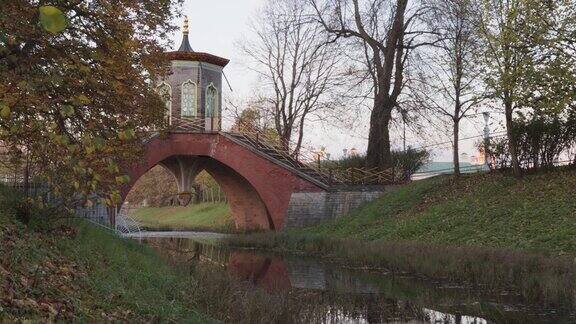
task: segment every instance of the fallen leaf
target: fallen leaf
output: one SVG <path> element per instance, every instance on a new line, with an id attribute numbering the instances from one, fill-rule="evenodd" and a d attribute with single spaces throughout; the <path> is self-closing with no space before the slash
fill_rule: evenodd
<path id="1" fill-rule="evenodd" d="M 58 312 L 53 306 L 48 303 L 42 303 L 41 302 L 40 307 L 43 311 L 47 311 L 49 313 L 54 316 L 58 314 Z"/>
<path id="2" fill-rule="evenodd" d="M 22 300 L 18 299 L 14 299 L 11 301 L 14 306 L 21 308 L 37 308 L 39 307 L 38 303 L 35 300 L 29 298 Z"/>

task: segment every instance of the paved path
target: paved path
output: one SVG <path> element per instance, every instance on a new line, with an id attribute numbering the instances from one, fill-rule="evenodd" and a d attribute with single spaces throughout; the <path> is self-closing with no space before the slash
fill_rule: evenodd
<path id="1" fill-rule="evenodd" d="M 137 233 L 132 233 L 123 235 L 124 237 L 137 238 L 167 238 L 174 237 L 183 238 L 206 239 L 223 239 L 231 236 L 231 234 L 216 233 L 210 232 L 202 232 L 180 231 L 173 231 L 153 232 L 144 231 Z"/>

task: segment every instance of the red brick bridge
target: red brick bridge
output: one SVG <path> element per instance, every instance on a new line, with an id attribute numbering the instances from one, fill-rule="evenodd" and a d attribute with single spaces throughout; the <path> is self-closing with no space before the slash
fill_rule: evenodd
<path id="1" fill-rule="evenodd" d="M 207 171 L 218 183 L 227 196 L 236 226 L 242 229 L 281 229 L 284 225 L 285 216 L 293 193 L 315 193 L 326 192 L 330 186 L 322 180 L 320 175 L 302 165 L 298 166 L 295 161 L 289 161 L 273 155 L 247 142 L 246 137 L 221 132 L 207 133 L 172 133 L 165 137 L 156 136 L 146 144 L 146 153 L 140 162 L 127 171 L 132 183 L 124 188 L 122 193 L 125 198 L 133 184 L 152 167 L 160 165 L 172 173 L 177 181 L 180 192 L 190 192 L 195 176 L 203 170 Z"/>

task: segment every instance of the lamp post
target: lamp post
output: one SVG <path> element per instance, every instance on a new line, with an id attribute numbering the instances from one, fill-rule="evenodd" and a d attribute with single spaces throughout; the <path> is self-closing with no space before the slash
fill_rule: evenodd
<path id="1" fill-rule="evenodd" d="M 489 154 L 490 134 L 489 121 L 490 117 L 490 113 L 488 112 L 483 112 L 484 122 L 485 120 L 484 133 L 484 151 L 485 159 L 484 164 L 485 162 L 485 166 L 489 171 Z"/>

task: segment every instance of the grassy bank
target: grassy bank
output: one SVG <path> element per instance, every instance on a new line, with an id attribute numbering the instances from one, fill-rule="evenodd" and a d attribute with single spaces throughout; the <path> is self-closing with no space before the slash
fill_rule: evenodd
<path id="1" fill-rule="evenodd" d="M 230 216 L 230 209 L 228 205 L 224 203 L 202 203 L 192 205 L 185 207 L 147 207 L 138 209 L 132 213 L 132 217 L 141 223 L 143 228 L 149 230 L 175 230 L 180 231 L 189 230 L 206 231 L 229 232 L 233 231 L 234 227 L 234 223 Z"/>
<path id="2" fill-rule="evenodd" d="M 18 210 L 19 198 L 0 187 L 0 289 L 2 293 L 0 300 L 0 321 L 41 320 L 74 321 L 172 321 L 205 322 L 204 318 L 196 311 L 193 303 L 183 295 L 189 285 L 189 279 L 178 274 L 150 249 L 140 245 L 133 241 L 121 239 L 106 230 L 98 229 L 86 224 L 65 222 L 47 223 L 33 219 L 32 224 L 24 225 L 15 219 Z M 41 216 L 42 211 L 37 211 L 35 217 Z"/>
<path id="3" fill-rule="evenodd" d="M 360 208 L 346 217 L 309 228 L 288 230 L 280 233 L 267 233 L 236 237 L 230 240 L 231 245 L 314 255 L 352 266 L 384 268 L 398 272 L 407 272 L 426 277 L 476 285 L 507 287 L 516 289 L 530 301 L 573 304 L 574 298 L 576 234 L 576 172 L 572 170 L 559 170 L 540 174 L 529 175 L 520 180 L 499 174 L 466 175 L 461 178 L 441 177 L 415 182 L 394 192 L 386 193 L 379 199 Z"/>
<path id="4" fill-rule="evenodd" d="M 576 254 L 576 176 L 576 170 L 561 170 L 525 176 L 522 180 L 499 174 L 466 175 L 457 180 L 451 177 L 441 177 L 415 182 L 397 191 L 385 194 L 382 198 L 355 211 L 347 217 L 317 226 L 288 232 L 295 235 L 316 235 L 341 238 L 355 238 L 363 240 L 408 241 L 454 246 L 476 246 L 518 249 L 559 254 Z"/>
<path id="5" fill-rule="evenodd" d="M 192 270 L 188 265 L 180 267 L 170 263 L 164 254 L 159 254 L 151 248 L 131 240 L 123 239 L 106 230 L 78 220 L 64 219 L 48 219 L 44 210 L 33 210 L 31 221 L 26 225 L 17 219 L 23 202 L 13 191 L 0 186 L 0 322 L 97 322 L 210 323 L 216 320 L 232 323 L 284 323 L 289 314 L 298 314 L 300 300 L 287 293 L 270 294 L 232 276 L 223 269 L 198 267 Z"/>

